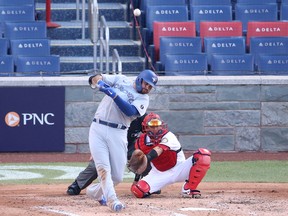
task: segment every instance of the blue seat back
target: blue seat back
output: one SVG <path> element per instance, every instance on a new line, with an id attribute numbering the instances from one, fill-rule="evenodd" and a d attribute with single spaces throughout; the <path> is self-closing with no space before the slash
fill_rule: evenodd
<path id="1" fill-rule="evenodd" d="M 175 22 L 180 21 L 188 21 L 188 9 L 186 5 L 178 5 L 174 6 L 168 5 L 163 5 L 159 6 L 148 6 L 147 9 L 146 22 L 146 26 L 150 32 L 153 32 L 153 22 L 156 21 L 162 21 L 166 22 L 171 21 Z"/>
<path id="2" fill-rule="evenodd" d="M 250 54 L 231 55 L 231 54 L 227 55 L 219 54 L 213 54 L 211 60 L 211 68 L 212 74 L 217 75 L 249 75 L 254 74 L 254 60 L 252 55 Z"/>
<path id="3" fill-rule="evenodd" d="M 186 0 L 142 0 L 140 4 L 140 9 L 144 11 L 144 13 L 147 9 L 147 6 L 160 5 L 184 5 L 186 4 Z"/>
<path id="4" fill-rule="evenodd" d="M 165 73 L 170 75 L 174 74 L 174 75 L 178 74 L 180 75 L 184 74 L 179 72 L 183 72 L 187 73 L 187 75 L 191 74 L 192 75 L 202 75 L 206 72 L 208 67 L 207 63 L 207 59 L 206 55 L 202 53 L 203 54 L 190 54 L 184 55 L 180 54 L 176 55 L 166 55 L 166 59 L 164 63 L 165 71 Z"/>
<path id="5" fill-rule="evenodd" d="M 17 39 L 42 38 L 46 38 L 47 36 L 47 29 L 46 22 L 44 21 L 30 21 L 28 22 L 5 22 L 4 27 L 4 37 L 6 38 L 13 39 Z"/>
<path id="6" fill-rule="evenodd" d="M 288 20 L 288 2 L 287 4 L 283 4 L 282 2 L 280 12 L 280 20 Z"/>
<path id="7" fill-rule="evenodd" d="M 46 56 L 50 55 L 50 40 L 48 39 L 16 39 L 14 40 L 10 40 L 11 48 L 10 46 L 11 52 L 10 54 L 14 56 L 20 55 L 29 56 Z"/>
<path id="8" fill-rule="evenodd" d="M 251 37 L 250 40 L 250 48 L 249 52 L 254 56 L 255 60 L 255 64 L 256 66 L 258 65 L 259 57 L 262 54 L 287 54 L 288 56 L 288 37 Z"/>
<path id="9" fill-rule="evenodd" d="M 211 62 L 211 58 L 213 54 L 245 54 L 246 50 L 246 48 L 245 37 L 207 37 L 205 38 L 204 39 L 204 52 L 207 53 L 208 63 L 209 65 Z"/>
<path id="10" fill-rule="evenodd" d="M 14 72 L 14 64 L 13 57 L 11 56 L 0 56 L 0 76 L 9 76 L 9 73 Z"/>
<path id="11" fill-rule="evenodd" d="M 49 56 L 32 56 L 34 57 L 28 56 L 18 56 L 15 61 L 16 71 L 16 72 L 21 73 L 27 73 L 33 76 L 38 75 L 35 73 L 44 72 L 43 75 L 59 75 L 60 69 L 60 57 L 57 55 L 51 55 Z"/>
<path id="12" fill-rule="evenodd" d="M 161 62 L 165 62 L 165 55 L 170 54 L 191 54 L 200 53 L 202 52 L 201 39 L 200 37 L 193 37 L 195 38 L 189 37 L 160 37 L 160 50 L 159 48 L 160 56 L 160 60 Z"/>
<path id="13" fill-rule="evenodd" d="M 259 60 L 258 70 L 261 74 L 266 75 L 283 74 L 288 75 L 288 55 L 274 55 L 262 54 L 264 55 L 260 55 Z"/>
<path id="14" fill-rule="evenodd" d="M 247 32 L 247 23 L 253 21 L 277 21 L 278 17 L 278 11 L 277 4 L 275 3 L 273 4 L 260 4 L 256 5 L 244 4 L 236 4 L 235 7 L 235 20 L 240 20 L 242 23 L 243 33 Z"/>
<path id="15" fill-rule="evenodd" d="M 190 0 L 190 5 L 231 5 L 231 0 Z"/>
<path id="16" fill-rule="evenodd" d="M 8 40 L 4 38 L 0 38 L 0 56 L 4 56 L 8 54 Z"/>
<path id="17" fill-rule="evenodd" d="M 277 3 L 277 0 L 237 0 L 237 4 L 254 4 L 252 5 L 266 4 Z"/>
<path id="18" fill-rule="evenodd" d="M 35 1 L 36 0 L 0 0 L 0 6 L 13 6 L 28 5 L 34 5 Z"/>
<path id="19" fill-rule="evenodd" d="M 190 7 L 190 19 L 196 22 L 196 30 L 199 36 L 200 26 L 200 22 L 203 21 L 232 21 L 232 6 L 228 5 L 196 5 Z"/>
<path id="20" fill-rule="evenodd" d="M 23 5 L 21 6 L 0 6 L 0 12 L 1 10 L 0 17 L 0 22 L 15 21 L 22 21 L 20 22 L 27 21 L 34 21 L 35 19 L 34 5 Z M 8 1 L 10 0 L 6 0 Z"/>

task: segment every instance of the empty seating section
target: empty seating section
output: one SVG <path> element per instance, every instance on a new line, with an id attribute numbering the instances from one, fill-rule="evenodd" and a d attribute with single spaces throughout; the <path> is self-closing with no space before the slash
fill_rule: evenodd
<path id="1" fill-rule="evenodd" d="M 235 18 L 236 20 L 240 20 L 242 22 L 243 32 L 245 33 L 247 30 L 247 23 L 250 21 L 277 21 L 278 17 L 278 7 L 276 3 L 272 4 L 261 4 L 255 5 L 245 4 L 241 4 L 237 3 L 235 7 Z"/>
<path id="2" fill-rule="evenodd" d="M 258 70 L 261 75 L 268 75 L 283 74 L 287 75 L 288 61 L 288 55 L 261 55 L 259 59 Z"/>
<path id="3" fill-rule="evenodd" d="M 237 0 L 237 4 L 251 4 L 255 5 L 260 4 L 266 4 L 277 3 L 277 0 Z"/>
<path id="4" fill-rule="evenodd" d="M 178 36 L 180 37 L 160 37 L 160 57 L 157 68 L 160 68 L 161 70 L 165 70 L 166 55 L 172 54 L 175 55 L 182 54 L 180 55 L 187 54 L 198 54 L 202 52 L 201 39 L 198 37 L 182 37 Z"/>
<path id="5" fill-rule="evenodd" d="M 32 76 L 43 75 L 54 75 L 60 72 L 60 57 L 57 55 L 50 56 L 50 41 L 47 37 L 47 27 L 45 21 L 35 21 L 35 0 L 0 0 L 0 24 L 1 36 L 3 37 L 0 41 L 0 76 L 17 76 L 28 75 Z M 34 72 L 44 72 L 38 74 Z"/>
<path id="6" fill-rule="evenodd" d="M 196 30 L 198 36 L 200 33 L 200 22 L 203 21 L 232 21 L 232 6 L 230 5 L 191 5 L 190 10 L 190 14 L 191 20 L 195 21 L 196 23 Z"/>
<path id="7" fill-rule="evenodd" d="M 288 21 L 288 1 L 287 4 L 282 4 L 280 8 L 280 20 L 286 21 L 284 20 Z"/>
<path id="8" fill-rule="evenodd" d="M 190 5 L 231 5 L 231 0 L 190 0 Z"/>

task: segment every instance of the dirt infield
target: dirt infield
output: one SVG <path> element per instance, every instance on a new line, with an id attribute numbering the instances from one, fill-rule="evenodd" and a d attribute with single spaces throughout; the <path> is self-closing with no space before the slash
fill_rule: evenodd
<path id="1" fill-rule="evenodd" d="M 130 192 L 130 183 L 121 183 L 116 188 L 119 199 L 126 204 L 126 208 L 120 213 L 112 213 L 108 207 L 100 206 L 96 201 L 89 199 L 83 190 L 80 196 L 70 196 L 66 195 L 67 184 L 20 185 L 0 185 L 0 215 L 9 215 L 34 216 L 39 215 L 58 216 L 62 215 L 73 216 L 104 215 L 155 216 L 159 215 L 170 216 L 208 216 L 253 215 L 266 216 L 275 215 L 284 216 L 288 215 L 288 183 L 279 184 L 273 183 L 234 183 L 230 182 L 220 183 L 215 183 L 201 182 L 198 189 L 202 192 L 202 199 L 192 199 L 182 198 L 180 194 L 182 183 L 174 184 L 163 189 L 161 195 L 154 195 L 149 198 L 143 199 L 137 199 L 132 196 Z M 34 153 L 20 154 L 2 153 L 0 156 L 1 163 L 32 162 L 70 162 L 74 161 L 79 162 L 86 162 L 89 158 L 89 154 L 40 154 Z M 212 159 L 215 161 L 234 160 L 287 160 L 288 153 L 224 153 L 214 153 Z"/>

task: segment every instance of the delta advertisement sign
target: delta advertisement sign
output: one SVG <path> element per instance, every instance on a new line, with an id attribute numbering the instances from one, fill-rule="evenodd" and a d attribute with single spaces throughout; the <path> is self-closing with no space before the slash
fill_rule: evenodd
<path id="1" fill-rule="evenodd" d="M 65 135 L 64 131 L 65 123 L 65 87 L 4 87 L 0 89 L 0 152 L 62 152 L 65 148 Z"/>

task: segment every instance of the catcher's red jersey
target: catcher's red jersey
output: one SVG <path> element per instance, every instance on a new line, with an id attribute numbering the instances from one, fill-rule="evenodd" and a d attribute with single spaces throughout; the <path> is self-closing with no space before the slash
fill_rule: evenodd
<path id="1" fill-rule="evenodd" d="M 177 161 L 181 161 L 186 159 L 185 158 L 183 151 L 181 151 L 181 145 L 174 134 L 170 132 L 169 132 L 163 136 L 159 144 L 154 144 L 150 142 L 150 138 L 146 134 L 142 134 L 136 142 L 135 145 L 135 149 L 140 149 L 146 154 L 148 154 L 154 147 L 158 146 L 162 148 L 163 150 L 162 154 L 150 162 L 160 171 L 165 171 L 170 169 L 176 165 Z M 181 154 L 177 154 L 180 153 L 181 152 Z"/>

